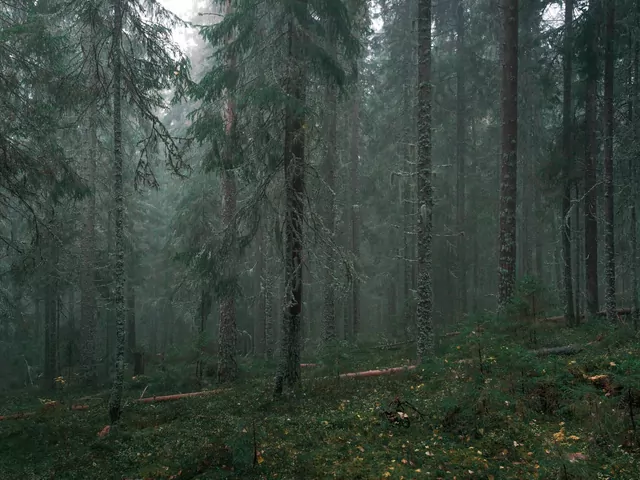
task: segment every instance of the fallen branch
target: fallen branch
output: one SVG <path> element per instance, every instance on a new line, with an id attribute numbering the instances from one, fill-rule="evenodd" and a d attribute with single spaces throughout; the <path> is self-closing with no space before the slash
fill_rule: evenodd
<path id="1" fill-rule="evenodd" d="M 177 400 L 182 398 L 186 398 L 200 396 L 216 394 L 226 390 L 227 389 L 219 389 L 215 390 L 211 390 L 178 394 L 167 395 L 161 396 L 156 396 L 136 399 L 134 402 L 141 403 L 151 403 L 169 401 Z"/>
<path id="2" fill-rule="evenodd" d="M 345 378 L 368 377 L 379 376 L 384 375 L 403 372 L 415 369 L 417 365 L 410 365 L 408 366 L 396 367 L 384 369 L 373 370 L 340 374 L 338 378 Z"/>
<path id="3" fill-rule="evenodd" d="M 169 401 L 178 400 L 178 399 L 192 397 L 216 394 L 227 389 L 219 389 L 217 390 L 212 390 L 186 393 L 160 396 L 156 396 L 144 398 L 139 398 L 132 401 L 136 403 L 149 403 Z M 39 412 L 22 412 L 15 414 L 0 416 L 0 421 L 15 419 L 21 419 L 35 415 Z M 70 410 L 75 411 L 81 411 L 88 410 L 90 406 L 78 404 L 70 406 Z M 59 406 L 63 404 L 59 403 L 61 402 L 53 401 L 44 405 L 43 412 Z"/>

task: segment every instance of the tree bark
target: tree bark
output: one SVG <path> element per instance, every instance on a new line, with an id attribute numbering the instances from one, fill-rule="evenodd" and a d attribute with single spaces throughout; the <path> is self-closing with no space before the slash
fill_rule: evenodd
<path id="1" fill-rule="evenodd" d="M 124 266 L 125 254 L 124 221 L 123 163 L 122 136 L 122 52 L 121 46 L 123 29 L 123 4 L 125 0 L 113 0 L 114 16 L 114 25 L 112 41 L 113 87 L 113 124 L 114 146 L 114 167 L 115 241 L 114 298 L 114 302 L 116 322 L 116 360 L 115 364 L 116 374 L 113 384 L 109 404 L 109 411 L 111 424 L 115 424 L 120 420 L 124 374 L 126 325 L 126 309 L 124 292 L 126 279 Z"/>
<path id="2" fill-rule="evenodd" d="M 325 188 L 324 225 L 327 238 L 327 242 L 323 288 L 323 328 L 322 337 L 324 342 L 332 342 L 336 340 L 335 273 L 335 264 L 334 251 L 336 239 L 336 218 L 335 191 L 337 147 L 337 90 L 334 80 L 329 80 L 326 89 L 325 99 L 327 111 L 325 120 L 326 148 L 323 167 L 326 186 Z M 332 22 L 329 26 L 329 34 L 330 50 L 332 54 L 336 54 L 334 26 Z"/>
<path id="3" fill-rule="evenodd" d="M 614 117 L 613 94 L 614 70 L 614 31 L 615 11 L 614 0 L 606 0 L 605 52 L 604 85 L 604 119 L 605 123 L 604 168 L 605 210 L 605 277 L 606 281 L 605 290 L 605 309 L 607 313 L 607 320 L 613 323 L 616 319 L 616 286 L 615 263 L 614 214 L 613 151 Z"/>
<path id="4" fill-rule="evenodd" d="M 418 113 L 417 121 L 418 141 L 417 167 L 418 181 L 418 196 L 419 210 L 417 226 L 418 232 L 418 267 L 417 294 L 418 298 L 416 315 L 417 331 L 417 358 L 419 362 L 434 354 L 434 339 L 432 318 L 433 306 L 432 264 L 432 226 L 433 210 L 431 140 L 431 112 L 432 104 L 431 91 L 431 25 L 432 21 L 431 0 L 419 0 L 417 25 L 418 31 L 418 89 L 417 93 Z"/>
<path id="5" fill-rule="evenodd" d="M 466 87 L 464 43 L 465 25 L 464 6 L 462 0 L 457 0 L 456 15 L 456 59 L 457 63 L 456 84 L 456 157 L 457 168 L 456 189 L 456 209 L 457 239 L 456 237 L 458 279 L 457 318 L 461 320 L 467 309 L 467 275 L 465 230 L 466 174 L 465 168 L 466 156 L 466 119 L 465 115 L 466 99 Z"/>
<path id="6" fill-rule="evenodd" d="M 360 127 L 359 108 L 359 89 L 357 87 L 353 93 L 351 119 L 352 130 L 351 135 L 350 161 L 351 171 L 351 246 L 354 259 L 354 266 L 355 272 L 352 283 L 352 325 L 353 339 L 357 340 L 360 329 L 360 284 L 358 276 L 359 275 L 360 235 L 359 229 L 360 225 L 359 162 Z"/>
<path id="7" fill-rule="evenodd" d="M 87 181 L 90 192 L 87 203 L 81 242 L 82 255 L 81 280 L 80 288 L 81 292 L 81 353 L 82 371 L 85 384 L 94 385 L 97 380 L 96 343 L 97 325 L 97 291 L 95 282 L 96 258 L 96 231 L 95 227 L 96 215 L 96 184 L 98 149 L 97 127 L 98 114 L 96 102 L 92 101 L 89 114 L 88 136 L 89 140 Z M 86 54 L 92 68 L 96 68 L 93 62 L 94 52 L 92 51 Z"/>
<path id="8" fill-rule="evenodd" d="M 518 87 L 518 0 L 503 0 L 504 30 L 502 77 L 502 146 L 500 180 L 500 211 L 499 246 L 498 304 L 500 309 L 504 309 L 512 298 L 515 286 L 516 236 L 517 159 Z"/>
<path id="9" fill-rule="evenodd" d="M 631 212 L 632 224 L 632 271 L 633 299 L 634 313 L 633 317 L 634 327 L 637 331 L 640 318 L 640 260 L 638 253 L 637 228 L 638 230 L 637 215 L 638 195 L 640 194 L 639 177 L 640 170 L 636 159 L 632 159 L 632 167 L 631 171 L 633 188 L 632 193 L 632 208 Z M 637 114 L 640 107 L 640 81 L 639 77 L 640 71 L 640 40 L 636 34 L 634 41 L 632 66 L 634 82 L 633 91 L 632 112 L 634 112 L 630 120 L 636 139 L 640 134 L 640 115 Z M 640 23 L 640 5 L 636 4 L 635 18 L 636 28 Z"/>
<path id="10" fill-rule="evenodd" d="M 572 264 L 571 259 L 571 220 L 570 216 L 571 196 L 571 172 L 573 168 L 572 123 L 572 103 L 571 99 L 572 91 L 572 47 L 573 37 L 572 33 L 573 11 L 573 0 L 565 0 L 565 15 L 564 20 L 565 28 L 563 68 L 564 72 L 563 87 L 563 138 L 564 170 L 561 224 L 564 270 L 564 314 L 568 324 L 573 326 L 575 315 L 574 310 Z"/>
<path id="11" fill-rule="evenodd" d="M 224 112 L 226 136 L 225 156 L 222 175 L 223 206 L 222 211 L 222 217 L 226 247 L 225 270 L 225 281 L 235 280 L 234 270 L 236 258 L 235 251 L 235 228 L 236 200 L 237 195 L 233 159 L 233 132 L 235 128 L 235 116 L 233 100 L 227 95 Z M 235 287 L 224 290 L 220 304 L 218 367 L 217 375 L 219 382 L 232 382 L 238 377 L 238 367 L 235 359 L 237 338 L 235 298 Z M 234 71 L 236 61 L 233 54 L 229 54 L 227 61 L 227 67 L 230 71 Z M 226 6 L 225 15 L 231 15 L 234 11 L 230 0 L 226 0 Z M 232 40 L 231 34 L 226 40 L 228 47 Z"/>
<path id="12" fill-rule="evenodd" d="M 587 70 L 585 114 L 586 129 L 584 181 L 585 197 L 585 213 L 584 226 L 586 297 L 587 310 L 590 315 L 595 315 L 599 309 L 598 294 L 598 255 L 597 222 L 596 157 L 597 153 L 596 130 L 596 111 L 598 70 L 597 53 L 597 15 L 596 10 L 597 0 L 590 0 L 589 4 L 587 44 Z"/>
<path id="13" fill-rule="evenodd" d="M 285 306 L 282 327 L 281 356 L 276 375 L 274 393 L 278 395 L 282 394 L 285 386 L 292 390 L 299 384 L 301 377 L 300 364 L 301 322 L 303 291 L 302 273 L 303 263 L 303 227 L 305 183 L 305 143 L 306 139 L 304 107 L 306 100 L 306 84 L 307 80 L 303 55 L 304 35 L 294 12 L 290 12 L 287 38 L 288 42 L 288 77 L 286 81 L 286 93 L 290 98 L 290 102 L 285 111 L 284 158 L 286 209 L 285 230 L 286 234 L 285 285 Z M 307 0 L 300 0 L 296 8 L 299 12 L 306 11 L 308 7 Z"/>

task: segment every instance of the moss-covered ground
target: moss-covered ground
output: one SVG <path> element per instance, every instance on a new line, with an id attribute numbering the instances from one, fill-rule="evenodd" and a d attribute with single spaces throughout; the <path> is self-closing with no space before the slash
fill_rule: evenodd
<path id="1" fill-rule="evenodd" d="M 640 344 L 631 328 L 587 326 L 572 329 L 544 326 L 510 329 L 488 324 L 479 329 L 476 323 L 451 336 L 443 336 L 436 359 L 411 372 L 370 378 L 338 379 L 335 373 L 405 365 L 414 354 L 411 344 L 385 348 L 373 343 L 352 347 L 339 346 L 318 356 L 310 354 L 304 361 L 321 363 L 320 367 L 303 369 L 303 386 L 297 393 L 275 400 L 271 396 L 273 364 L 243 362 L 243 379 L 222 393 L 161 403 L 143 404 L 127 401 L 120 424 L 104 437 L 98 435 L 107 422 L 106 404 L 108 389 L 78 401 L 83 395 L 69 386 L 55 395 L 66 404 L 85 403 L 91 407 L 85 411 L 42 407 L 37 392 L 23 392 L 2 398 L 0 415 L 26 410 L 38 410 L 31 418 L 0 421 L 0 478 L 5 479 L 297 479 L 532 479 L 640 479 L 636 410 L 640 412 Z M 158 372 L 128 381 L 126 394 L 130 399 L 157 394 L 189 391 L 188 382 L 172 382 Z M 573 343 L 587 346 L 577 354 L 538 356 L 531 350 Z"/>

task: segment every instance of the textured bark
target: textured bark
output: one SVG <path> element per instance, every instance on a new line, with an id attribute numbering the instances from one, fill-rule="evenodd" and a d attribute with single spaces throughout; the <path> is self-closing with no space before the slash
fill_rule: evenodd
<path id="1" fill-rule="evenodd" d="M 325 125 L 326 143 L 326 149 L 323 166 L 326 189 L 324 211 L 324 226 L 326 230 L 328 245 L 326 250 L 323 289 L 323 326 L 322 337 L 324 342 L 333 342 L 336 338 L 335 281 L 335 261 L 333 249 L 336 241 L 336 215 L 335 192 L 337 145 L 337 91 L 335 83 L 330 80 L 326 88 L 325 102 L 326 106 L 326 121 Z M 331 24 L 329 37 L 331 53 L 335 54 L 335 33 L 331 30 L 334 24 Z"/>
<path id="2" fill-rule="evenodd" d="M 127 304 L 126 315 L 126 327 L 127 331 L 126 336 L 127 345 L 126 354 L 126 359 L 127 363 L 132 364 L 134 363 L 134 356 L 137 348 L 136 343 L 136 329 L 135 294 L 135 288 L 132 279 L 133 274 L 131 271 L 127 285 L 127 295 L 126 300 Z"/>
<path id="3" fill-rule="evenodd" d="M 516 243 L 516 206 L 517 184 L 517 141 L 518 107 L 518 0 L 503 0 L 504 32 L 502 76 L 502 145 L 500 179 L 500 197 L 499 266 L 498 305 L 502 309 L 507 305 L 513 296 L 515 283 Z"/>
<path id="4" fill-rule="evenodd" d="M 581 218 L 583 218 L 580 206 L 582 202 L 578 202 L 575 206 L 574 217 L 574 223 L 575 227 L 574 232 L 574 241 L 576 253 L 575 266 L 575 287 L 574 291 L 575 297 L 575 315 L 576 325 L 579 324 L 584 312 L 584 294 L 582 286 L 583 274 L 583 244 L 582 240 Z M 575 187 L 575 198 L 577 199 L 581 198 L 581 192 L 579 182 L 576 182 Z"/>
<path id="5" fill-rule="evenodd" d="M 407 124 L 403 130 L 404 156 L 404 165 L 405 175 L 401 180 L 400 202 L 402 206 L 403 232 L 403 239 L 402 253 L 403 259 L 403 325 L 404 335 L 406 339 L 410 338 L 414 326 L 413 307 L 413 300 L 411 291 L 414 257 L 411 233 L 415 228 L 411 213 L 411 188 L 412 178 L 408 176 L 412 170 L 411 163 L 412 165 L 411 151 L 409 145 L 411 142 L 411 130 Z M 411 113 L 409 97 L 409 88 L 405 84 L 403 95 L 404 113 L 407 118 L 412 118 Z"/>
<path id="6" fill-rule="evenodd" d="M 357 339 L 360 331 L 360 284 L 358 276 L 359 275 L 360 237 L 360 207 L 359 203 L 360 199 L 359 188 L 359 158 L 360 126 L 358 89 L 356 88 L 352 101 L 351 122 L 352 131 L 351 136 L 350 161 L 351 173 L 351 247 L 354 259 L 355 274 L 352 283 L 352 324 L 353 340 Z"/>
<path id="7" fill-rule="evenodd" d="M 116 348 L 115 377 L 112 388 L 109 403 L 109 411 L 111 424 L 116 424 L 121 416 L 121 409 L 124 373 L 126 326 L 125 283 L 126 279 L 124 265 L 125 253 L 124 220 L 123 163 L 122 136 L 122 55 L 121 50 L 122 34 L 123 0 L 113 0 L 114 16 L 114 25 L 112 42 L 113 86 L 113 118 L 114 152 L 114 188 L 115 220 L 114 224 L 115 244 L 114 295 L 114 303 L 116 323 Z"/>
<path id="8" fill-rule="evenodd" d="M 301 339 L 300 334 L 303 292 L 302 272 L 303 262 L 303 231 L 305 172 L 305 119 L 303 107 L 306 101 L 306 74 L 303 55 L 304 35 L 292 13 L 290 13 L 287 38 L 288 42 L 288 77 L 286 81 L 286 92 L 294 104 L 286 106 L 285 117 L 284 148 L 284 162 L 286 207 L 285 230 L 286 235 L 285 262 L 285 303 L 282 327 L 281 356 L 276 375 L 274 389 L 276 395 L 281 395 L 285 386 L 291 389 L 298 385 L 301 377 L 300 360 Z M 301 11 L 308 9 L 307 0 L 301 0 L 296 7 Z"/>
<path id="9" fill-rule="evenodd" d="M 255 356 L 264 357 L 265 353 L 265 292 L 264 283 L 266 271 L 265 270 L 265 244 L 264 225 L 261 225 L 257 233 L 257 240 L 256 244 L 257 250 L 257 290 L 258 294 L 255 306 L 254 335 L 253 333 L 254 342 L 253 351 Z"/>
<path id="10" fill-rule="evenodd" d="M 238 374 L 238 369 L 235 356 L 237 337 L 235 300 L 233 291 L 224 291 L 220 304 L 218 364 L 218 381 L 227 382 L 235 380 Z M 236 205 L 236 187 L 232 172 L 224 171 L 223 176 L 222 187 L 224 196 L 222 214 L 223 224 L 226 230 L 234 228 L 234 220 Z M 235 261 L 231 258 L 225 258 L 227 278 L 231 278 Z M 234 242 L 231 242 L 229 250 L 234 249 Z"/>
<path id="11" fill-rule="evenodd" d="M 634 311 L 633 320 L 635 329 L 637 330 L 640 318 L 640 260 L 638 253 L 637 228 L 638 230 L 637 215 L 638 196 L 640 193 L 640 178 L 639 176 L 640 170 L 637 164 L 637 159 L 632 159 L 632 175 L 633 187 L 631 217 L 632 231 L 631 235 L 632 249 L 632 269 L 633 301 Z M 640 134 L 640 115 L 638 115 L 638 110 L 640 106 L 640 81 L 639 77 L 640 71 L 640 39 L 635 35 L 632 66 L 634 82 L 633 89 L 633 114 L 630 119 L 636 139 Z M 636 25 L 640 20 L 640 5 L 636 5 Z"/>
<path id="12" fill-rule="evenodd" d="M 273 303 L 273 285 L 276 277 L 273 274 L 273 258 L 271 245 L 270 241 L 267 245 L 267 255 L 265 269 L 265 275 L 263 281 L 264 311 L 265 346 L 265 357 L 270 360 L 274 355 L 274 343 L 275 345 L 274 330 Z"/>
<path id="13" fill-rule="evenodd" d="M 47 265 L 45 282 L 44 301 L 44 326 L 45 346 L 43 381 L 44 388 L 51 390 L 55 388 L 55 378 L 59 375 L 58 348 L 58 276 L 57 272 L 59 256 L 58 246 L 52 235 L 47 235 L 46 239 L 47 245 Z M 55 231 L 53 207 L 50 207 L 48 223 L 51 231 Z"/>
<path id="14" fill-rule="evenodd" d="M 417 164 L 419 213 L 418 218 L 418 268 L 417 291 L 418 296 L 416 317 L 417 327 L 417 357 L 419 362 L 434 354 L 434 339 L 432 319 L 433 303 L 432 266 L 432 221 L 433 215 L 431 137 L 431 109 L 432 105 L 431 92 L 431 0 L 419 0 L 417 25 L 418 31 L 418 90 L 417 94 L 418 112 L 417 122 L 418 140 Z"/>
<path id="15" fill-rule="evenodd" d="M 597 221 L 596 157 L 597 153 L 596 130 L 596 111 L 598 70 L 597 59 L 597 16 L 596 12 L 597 0 L 590 0 L 588 17 L 587 70 L 585 114 L 586 128 L 584 182 L 585 195 L 584 244 L 586 289 L 585 287 L 587 312 L 593 316 L 598 310 L 599 305 L 598 296 L 598 254 Z"/>
<path id="16" fill-rule="evenodd" d="M 227 252 L 227 258 L 224 259 L 226 278 L 230 280 L 234 278 L 235 258 L 235 226 L 236 202 L 237 194 L 233 161 L 232 133 L 235 127 L 235 118 L 234 105 L 231 98 L 227 98 L 225 102 L 225 127 L 227 138 L 222 177 L 223 205 L 222 212 L 222 221 L 225 233 L 229 238 Z M 235 358 L 237 336 L 235 298 L 234 289 L 224 291 L 220 304 L 218 367 L 217 373 L 219 382 L 227 382 L 234 381 L 238 375 L 238 368 Z M 231 70 L 235 69 L 235 57 L 231 53 L 227 60 L 227 68 Z M 233 14 L 231 0 L 226 0 L 226 6 L 225 15 Z M 227 44 L 231 43 L 232 39 L 230 35 L 227 39 Z"/>
<path id="17" fill-rule="evenodd" d="M 98 116 L 97 105 L 94 100 L 90 106 L 88 130 L 89 148 L 87 154 L 87 185 L 90 190 L 90 194 L 87 200 L 81 243 L 81 250 L 82 260 L 80 276 L 81 280 L 80 288 L 81 294 L 81 337 L 80 348 L 82 372 L 85 383 L 93 386 L 97 380 L 96 344 L 97 322 L 97 291 L 95 282 L 96 258 L 96 184 L 98 149 L 97 126 Z M 89 51 L 85 55 L 94 69 L 93 51 Z"/>
<path id="18" fill-rule="evenodd" d="M 605 54 L 604 79 L 604 114 L 605 128 L 604 151 L 604 179 L 605 201 L 605 242 L 604 246 L 605 254 L 605 309 L 607 313 L 607 320 L 611 322 L 616 321 L 616 292 L 615 259 L 614 216 L 613 151 L 614 117 L 613 95 L 614 69 L 614 27 L 615 11 L 614 0 L 606 0 Z"/>
<path id="19" fill-rule="evenodd" d="M 565 15 L 564 19 L 565 29 L 563 66 L 563 135 L 564 171 L 564 182 L 562 202 L 561 229 L 564 269 L 564 314 L 568 324 L 573 326 L 575 313 L 574 314 L 573 284 L 571 254 L 571 224 L 570 211 L 571 189 L 570 173 L 573 166 L 572 139 L 572 59 L 573 51 L 572 47 L 573 37 L 572 32 L 573 10 L 573 0 L 565 0 Z"/>
<path id="20" fill-rule="evenodd" d="M 465 190 L 466 186 L 465 168 L 466 156 L 466 130 L 467 126 L 465 114 L 466 104 L 466 80 L 465 71 L 466 67 L 464 49 L 465 23 L 463 0 L 457 0 L 456 25 L 456 59 L 457 63 L 456 86 L 456 159 L 457 167 L 456 190 L 456 220 L 458 235 L 456 244 L 457 250 L 458 295 L 457 302 L 457 317 L 459 321 L 467 311 L 467 287 L 466 236 L 464 235 L 466 216 L 465 208 L 466 196 Z"/>

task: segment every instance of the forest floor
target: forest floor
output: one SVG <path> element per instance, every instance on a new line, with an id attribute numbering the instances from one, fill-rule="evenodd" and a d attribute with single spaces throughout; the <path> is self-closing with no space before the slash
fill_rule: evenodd
<path id="1" fill-rule="evenodd" d="M 640 409 L 640 344 L 632 330 L 590 325 L 573 329 L 540 327 L 504 329 L 487 327 L 479 334 L 471 324 L 458 335 L 443 337 L 436 359 L 410 372 L 368 378 L 338 379 L 335 373 L 407 365 L 413 349 L 402 346 L 387 349 L 371 344 L 358 349 L 339 347 L 321 357 L 303 359 L 322 366 L 303 368 L 303 389 L 276 401 L 271 398 L 273 364 L 243 364 L 243 377 L 238 384 L 218 394 L 150 404 L 127 402 L 120 425 L 104 437 L 97 435 L 107 423 L 106 405 L 108 390 L 81 401 L 89 405 L 88 410 L 44 409 L 29 418 L 0 421 L 0 479 L 297 479 L 532 479 L 640 479 L 640 454 L 634 409 Z M 189 391 L 184 384 L 180 389 L 154 375 L 129 380 L 126 393 L 129 399 L 137 399 L 146 387 L 145 396 Z M 0 397 L 1 415 L 31 409 L 38 400 L 36 393 Z M 531 349 L 571 344 L 587 345 L 575 355 L 536 355 Z M 83 396 L 70 388 L 58 395 L 67 405 Z"/>

